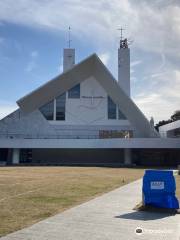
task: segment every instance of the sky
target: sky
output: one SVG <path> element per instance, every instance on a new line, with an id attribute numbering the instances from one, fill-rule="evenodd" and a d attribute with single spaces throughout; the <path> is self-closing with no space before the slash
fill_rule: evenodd
<path id="1" fill-rule="evenodd" d="M 180 109 L 180 0 L 175 0 L 75 0 L 0 0 L 0 119 L 17 108 L 16 101 L 28 93 L 62 72 L 62 60 L 63 48 L 68 47 L 68 27 L 71 26 L 71 35 L 72 41 L 71 46 L 76 49 L 76 64 L 93 53 L 97 53 L 100 58 L 117 79 L 117 51 L 119 44 L 119 39 L 120 33 L 117 29 L 121 27 L 126 29 L 123 33 L 125 37 L 129 38 L 131 42 L 130 48 L 131 52 L 131 92 L 132 98 L 148 119 L 153 116 L 156 123 L 161 120 L 170 118 L 174 111 Z"/>

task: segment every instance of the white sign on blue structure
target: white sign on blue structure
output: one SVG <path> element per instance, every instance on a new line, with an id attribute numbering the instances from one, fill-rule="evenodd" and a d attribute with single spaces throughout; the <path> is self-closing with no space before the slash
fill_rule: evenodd
<path id="1" fill-rule="evenodd" d="M 151 189 L 164 189 L 164 182 L 162 181 L 152 181 L 151 184 Z"/>

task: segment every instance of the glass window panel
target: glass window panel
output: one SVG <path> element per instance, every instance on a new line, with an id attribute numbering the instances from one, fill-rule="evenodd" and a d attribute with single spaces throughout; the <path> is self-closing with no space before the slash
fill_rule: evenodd
<path id="1" fill-rule="evenodd" d="M 77 84 L 75 87 L 71 88 L 68 92 L 68 98 L 80 98 L 80 84 Z"/>
<path id="2" fill-rule="evenodd" d="M 127 119 L 123 113 L 119 110 L 118 111 L 118 119 L 126 120 Z"/>
<path id="3" fill-rule="evenodd" d="M 56 98 L 56 120 L 65 120 L 65 109 L 66 97 L 66 93 L 63 94 Z"/>
<path id="4" fill-rule="evenodd" d="M 52 101 L 46 104 L 39 109 L 43 115 L 47 120 L 53 120 L 54 110 L 54 100 L 52 100 Z"/>
<path id="5" fill-rule="evenodd" d="M 108 119 L 116 119 L 116 105 L 110 97 L 108 95 Z"/>

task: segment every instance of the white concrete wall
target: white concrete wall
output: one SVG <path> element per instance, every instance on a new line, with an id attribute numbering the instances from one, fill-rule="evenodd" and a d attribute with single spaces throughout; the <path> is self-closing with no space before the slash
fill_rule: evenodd
<path id="1" fill-rule="evenodd" d="M 131 149 L 134 148 L 142 148 L 159 149 L 164 148 L 164 149 L 168 148 L 176 149 L 180 149 L 180 139 L 178 138 L 132 138 L 130 139 L 0 139 L 0 148 L 31 148 L 29 149 L 36 148 L 91 148 L 95 149 L 104 148 L 122 148 L 120 149 L 127 148 Z"/>
<path id="2" fill-rule="evenodd" d="M 130 49 L 128 48 L 119 48 L 118 51 L 118 82 L 120 86 L 125 92 L 129 97 L 131 95 L 130 90 Z"/>
<path id="3" fill-rule="evenodd" d="M 19 164 L 20 160 L 20 149 L 14 148 L 12 154 L 12 163 L 15 164 Z"/>
<path id="4" fill-rule="evenodd" d="M 99 130 L 127 130 L 130 126 L 122 125 L 88 125 L 82 124 L 76 125 L 70 124 L 72 125 L 50 124 L 38 110 L 33 112 L 29 114 L 24 114 L 19 109 L 2 120 L 0 122 L 0 139 L 7 138 L 12 138 L 10 137 L 17 138 L 63 138 L 61 139 L 70 138 L 97 138 L 99 135 Z M 136 133 L 135 129 L 131 127 L 131 129 Z"/>
<path id="5" fill-rule="evenodd" d="M 66 121 L 47 121 L 40 112 L 39 110 L 34 111 L 28 114 L 24 113 L 19 109 L 2 120 L 0 122 L 0 138 L 11 138 L 9 137 L 18 138 L 60 138 L 64 139 L 66 138 L 70 139 L 79 138 L 98 138 L 99 134 L 99 130 L 132 130 L 134 133 L 134 137 L 141 137 L 137 130 L 130 124 L 128 120 L 108 120 L 107 111 L 107 93 L 95 79 L 91 77 L 81 83 L 81 99 L 70 99 L 66 98 Z M 101 96 L 103 97 L 99 99 L 87 99 L 82 97 L 84 96 L 88 97 L 92 96 L 96 97 Z"/>
<path id="6" fill-rule="evenodd" d="M 68 94 L 66 92 L 66 117 L 65 121 L 50 121 L 50 123 L 60 125 L 107 125 L 126 126 L 129 128 L 130 124 L 128 120 L 110 120 L 108 119 L 107 102 L 107 98 L 108 96 L 106 92 L 102 87 L 96 80 L 94 77 L 90 77 L 84 81 L 80 84 L 80 91 L 81 95 L 80 99 L 70 99 L 68 98 Z M 84 98 L 85 97 L 92 97 L 90 96 L 99 97 L 103 97 L 99 99 L 97 98 L 92 99 Z M 117 110 L 117 119 L 118 117 L 118 108 Z"/>
<path id="7" fill-rule="evenodd" d="M 175 129 L 180 128 L 180 120 L 173 122 L 159 127 L 159 132 L 162 137 L 167 137 L 167 132 Z"/>
<path id="8" fill-rule="evenodd" d="M 73 49 L 67 48 L 69 49 L 64 49 L 63 52 L 63 71 L 66 71 L 73 67 L 73 66 L 75 63 L 75 49 Z"/>

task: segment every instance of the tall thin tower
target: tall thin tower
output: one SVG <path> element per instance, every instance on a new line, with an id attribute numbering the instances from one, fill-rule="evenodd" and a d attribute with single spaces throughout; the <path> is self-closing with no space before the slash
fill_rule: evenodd
<path id="1" fill-rule="evenodd" d="M 118 49 L 118 82 L 120 86 L 129 97 L 130 95 L 130 50 L 128 45 L 128 41 L 127 38 L 123 38 L 122 33 L 122 31 L 125 29 L 120 28 L 122 29 L 118 29 L 121 31 L 120 45 Z"/>
<path id="2" fill-rule="evenodd" d="M 63 71 L 70 70 L 68 69 L 72 68 L 75 63 L 75 49 L 73 48 L 71 48 L 71 41 L 72 43 L 71 36 L 71 28 L 69 25 L 68 38 L 68 48 L 65 48 L 63 51 Z"/>

